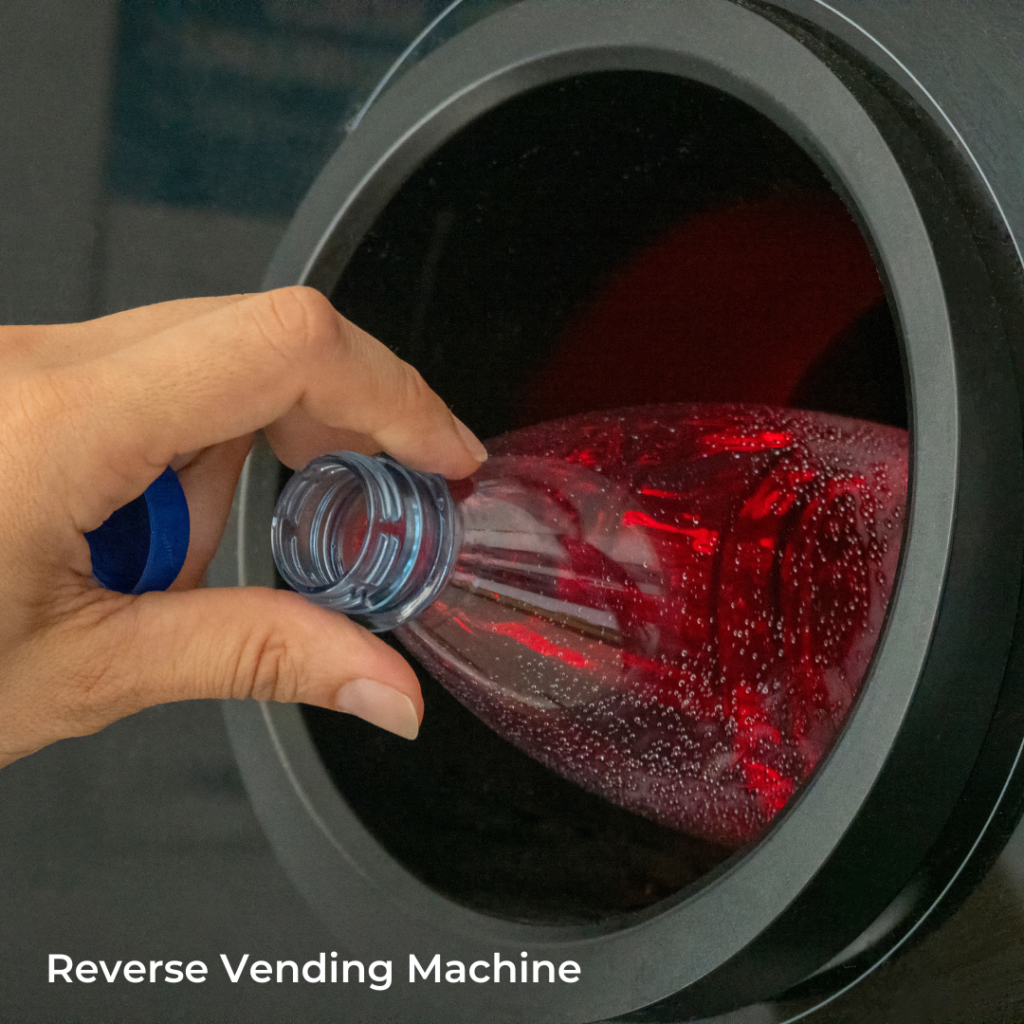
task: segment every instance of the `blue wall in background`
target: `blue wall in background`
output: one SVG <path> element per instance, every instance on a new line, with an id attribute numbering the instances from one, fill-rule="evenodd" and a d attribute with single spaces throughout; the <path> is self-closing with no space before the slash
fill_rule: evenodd
<path id="1" fill-rule="evenodd" d="M 109 190 L 116 198 L 219 210 L 252 216 L 289 217 L 327 158 L 343 137 L 345 123 L 416 33 L 447 3 L 442 0 L 121 0 L 110 147 Z"/>

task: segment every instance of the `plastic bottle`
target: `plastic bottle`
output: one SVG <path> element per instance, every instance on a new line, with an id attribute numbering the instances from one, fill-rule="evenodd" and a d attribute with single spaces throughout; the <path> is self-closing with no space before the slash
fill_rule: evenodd
<path id="1" fill-rule="evenodd" d="M 490 443 L 491 458 L 471 480 L 449 486 L 439 477 L 409 471 L 392 460 L 340 453 L 316 460 L 288 481 L 271 527 L 275 557 L 285 582 L 307 597 L 378 630 L 396 628 L 403 645 L 467 707 L 507 739 L 560 774 L 622 806 L 686 832 L 735 847 L 758 837 L 833 743 L 864 678 L 882 627 L 897 568 L 907 487 L 907 434 L 896 429 L 828 415 L 754 406 L 670 405 L 586 415 L 513 432 Z"/>

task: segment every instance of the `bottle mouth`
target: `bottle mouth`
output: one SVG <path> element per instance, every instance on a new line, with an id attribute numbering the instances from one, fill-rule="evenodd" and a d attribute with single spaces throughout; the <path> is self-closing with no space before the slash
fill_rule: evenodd
<path id="1" fill-rule="evenodd" d="M 390 630 L 416 616 L 435 599 L 452 574 L 460 543 L 459 517 L 443 477 L 411 471 L 386 456 L 374 458 L 350 452 L 338 452 L 316 459 L 292 477 L 281 494 L 271 527 L 273 551 L 279 572 L 289 586 L 313 602 L 342 613 L 375 632 Z"/>

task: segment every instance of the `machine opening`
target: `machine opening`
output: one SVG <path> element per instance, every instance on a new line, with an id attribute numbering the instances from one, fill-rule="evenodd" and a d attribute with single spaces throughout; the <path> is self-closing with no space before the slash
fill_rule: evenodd
<path id="1" fill-rule="evenodd" d="M 403 186 L 368 232 L 331 296 L 337 307 L 416 367 L 482 438 L 573 414 L 659 403 L 735 402 L 814 410 L 906 428 L 908 418 L 898 337 L 876 266 L 854 220 L 811 158 L 765 116 L 716 89 L 669 75 L 633 71 L 589 74 L 534 90 L 487 113 L 428 158 Z M 424 883 L 460 903 L 504 918 L 555 923 L 602 920 L 651 905 L 694 883 L 733 852 L 654 823 L 573 786 L 500 739 L 421 671 L 427 711 L 420 739 L 412 745 L 346 717 L 307 707 L 305 719 L 325 765 L 346 800 L 385 848 Z"/>

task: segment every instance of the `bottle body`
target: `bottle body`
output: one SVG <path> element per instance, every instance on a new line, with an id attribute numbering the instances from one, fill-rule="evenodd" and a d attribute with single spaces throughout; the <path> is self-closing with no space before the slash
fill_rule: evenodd
<path id="1" fill-rule="evenodd" d="M 467 483 L 455 488 L 462 548 L 436 598 L 396 630 L 402 642 L 459 700 L 506 739 L 569 779 L 623 806 L 678 829 L 733 846 L 756 838 L 828 750 L 853 704 L 880 634 L 896 572 L 906 499 L 907 441 L 903 431 L 819 414 L 753 407 L 676 405 L 588 415 L 519 431 L 491 443 L 491 460 Z"/>

